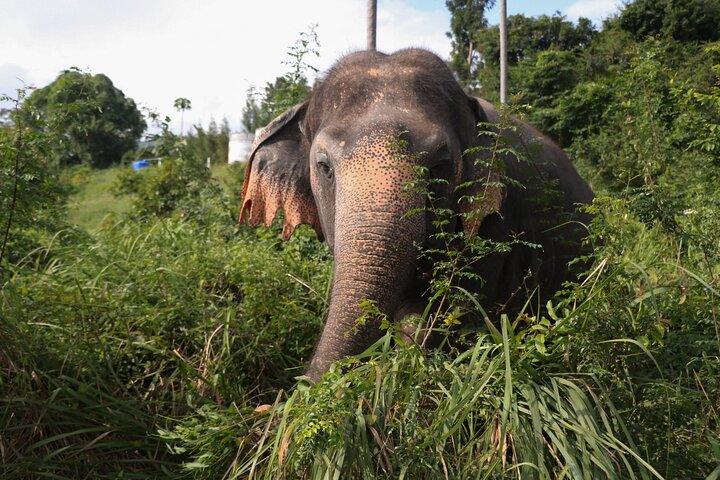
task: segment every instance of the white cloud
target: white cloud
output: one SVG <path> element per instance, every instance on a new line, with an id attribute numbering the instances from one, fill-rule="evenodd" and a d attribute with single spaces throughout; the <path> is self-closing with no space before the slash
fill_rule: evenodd
<path id="1" fill-rule="evenodd" d="M 585 17 L 590 19 L 597 24 L 600 24 L 602 20 L 610 15 L 619 11 L 623 4 L 622 0 L 578 0 L 572 4 L 565 10 L 565 14 L 572 20 L 576 20 L 580 17 Z"/>
<path id="2" fill-rule="evenodd" d="M 292 0 L 259 1 L 207 0 L 126 0 L 122 3 L 111 0 L 10 0 L 5 2 L 0 22 L 0 93 L 9 93 L 20 83 L 13 77 L 20 76 L 24 81 L 40 86 L 47 84 L 62 70 L 72 66 L 108 75 L 118 87 L 142 105 L 179 117 L 172 109 L 173 100 L 180 95 L 189 98 L 194 108 L 186 114 L 186 121 L 207 123 L 211 116 L 219 120 L 225 116 L 237 127 L 247 88 L 252 85 L 260 87 L 284 72 L 285 51 L 310 24 L 317 23 L 322 55 L 313 63 L 322 70 L 328 68 L 340 55 L 364 47 L 366 0 L 315 0 L 311 2 Z M 384 0 L 380 3 L 378 25 L 378 48 L 387 52 L 410 46 L 426 47 L 446 58 L 451 44 L 444 34 L 448 29 L 449 16 L 441 1 L 436 10 L 416 9 L 406 0 Z"/>

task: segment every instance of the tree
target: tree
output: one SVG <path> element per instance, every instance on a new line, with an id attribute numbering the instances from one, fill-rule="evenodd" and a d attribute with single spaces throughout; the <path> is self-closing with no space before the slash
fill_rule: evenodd
<path id="1" fill-rule="evenodd" d="M 179 97 L 174 102 L 174 108 L 181 112 L 181 116 L 180 135 L 181 136 L 183 135 L 184 119 L 184 112 L 191 109 L 191 102 L 188 98 Z"/>
<path id="2" fill-rule="evenodd" d="M 572 52 L 557 50 L 549 50 L 540 53 L 533 65 L 529 67 L 524 83 L 524 90 L 526 94 L 526 100 L 536 107 L 550 107 L 560 93 L 570 90 L 578 83 L 578 60 Z"/>
<path id="3" fill-rule="evenodd" d="M 263 120 L 261 107 L 257 99 L 257 93 L 254 87 L 250 87 L 247 91 L 245 105 L 242 111 L 241 118 L 241 123 L 243 130 L 250 133 L 254 133 L 257 128 L 262 125 Z"/>
<path id="4" fill-rule="evenodd" d="M 268 82 L 261 97 L 257 99 L 253 88 L 248 90 L 248 95 L 242 114 L 242 126 L 249 132 L 253 132 L 258 128 L 263 127 L 279 114 L 291 107 L 304 101 L 309 96 L 310 90 L 307 77 L 308 72 L 317 72 L 317 68 L 308 63 L 307 56 L 319 56 L 319 43 L 315 30 L 315 26 L 311 26 L 309 32 L 300 33 L 300 37 L 288 50 L 288 59 L 282 63 L 289 67 L 289 71 L 282 76 L 276 78 L 274 82 Z"/>
<path id="5" fill-rule="evenodd" d="M 212 117 L 206 130 L 202 125 L 193 125 L 194 132 L 190 131 L 184 139 L 188 147 L 189 152 L 195 157 L 203 161 L 209 157 L 214 164 L 227 163 L 229 138 L 231 129 L 227 119 L 225 117 L 219 125 Z"/>
<path id="6" fill-rule="evenodd" d="M 105 75 L 84 73 L 76 69 L 64 70 L 51 84 L 37 90 L 28 96 L 20 112 L 26 125 L 40 132 L 57 134 L 62 140 L 52 145 L 52 157 L 59 166 L 82 163 L 98 167 L 104 167 L 118 162 L 126 151 L 133 149 L 147 125 L 134 101 L 114 86 L 111 80 Z M 45 121 L 37 115 L 53 121 Z"/>
<path id="7" fill-rule="evenodd" d="M 636 0 L 625 7 L 619 18 L 619 24 L 622 29 L 631 33 L 636 40 L 642 40 L 650 36 L 662 36 L 685 42 L 697 42 L 714 41 L 720 39 L 720 0 Z"/>
<path id="8" fill-rule="evenodd" d="M 524 15 L 513 15 L 507 18 L 508 95 L 516 94 L 525 83 L 533 65 L 541 53 L 550 50 L 571 52 L 576 55 L 587 49 L 597 36 L 598 32 L 589 20 L 582 18 L 575 24 L 558 13 L 552 16 L 528 17 Z M 476 48 L 479 53 L 479 60 L 470 83 L 478 94 L 492 100 L 498 100 L 500 56 L 499 27 L 493 26 L 475 33 Z"/>
<path id="9" fill-rule="evenodd" d="M 551 16 L 543 15 L 534 18 L 519 14 L 508 17 L 508 60 L 510 65 L 516 65 L 523 60 L 534 59 L 539 52 L 550 50 L 580 51 L 588 46 L 599 33 L 591 21 L 585 18 L 580 18 L 576 24 L 566 19 L 563 15 L 557 13 Z M 494 26 L 479 32 L 476 36 L 477 41 L 476 46 L 482 56 L 483 64 L 499 65 L 500 50 L 498 26 Z"/>
<path id="10" fill-rule="evenodd" d="M 536 60 L 531 64 L 521 66 L 524 74 L 518 79 L 524 95 L 522 101 L 533 105 L 530 116 L 532 123 L 543 131 L 551 135 L 562 145 L 566 144 L 569 139 L 567 132 L 558 130 L 558 117 L 557 104 L 567 93 L 572 91 L 578 82 L 579 60 L 574 52 L 559 50 L 548 50 L 539 53 Z"/>
<path id="11" fill-rule="evenodd" d="M 450 32 L 446 35 L 452 40 L 451 65 L 457 74 L 461 84 L 468 86 L 474 78 L 476 64 L 479 59 L 477 45 L 477 34 L 489 25 L 484 12 L 495 4 L 495 0 L 446 0 L 446 5 L 450 12 L 451 16 Z"/>
<path id="12" fill-rule="evenodd" d="M 0 283 L 5 279 L 4 274 L 8 273 L 4 261 L 15 262 L 40 246 L 38 232 L 53 234 L 61 229 L 65 215 L 65 206 L 69 190 L 60 179 L 60 171 L 51 157 L 52 147 L 61 141 L 54 128 L 37 128 L 53 120 L 35 109 L 25 99 L 26 90 L 21 88 L 15 98 L 0 95 L 0 101 L 9 101 L 13 106 L 7 124 L 0 126 Z M 33 119 L 36 123 L 35 128 L 27 128 L 26 119 Z"/>

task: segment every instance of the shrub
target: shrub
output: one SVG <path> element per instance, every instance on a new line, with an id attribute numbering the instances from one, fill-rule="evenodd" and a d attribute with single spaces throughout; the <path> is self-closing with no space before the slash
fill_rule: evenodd
<path id="1" fill-rule="evenodd" d="M 213 178 L 204 158 L 199 156 L 204 150 L 196 148 L 195 141 L 189 144 L 187 140 L 177 136 L 170 131 L 168 119 L 161 120 L 154 114 L 150 116 L 156 121 L 161 133 L 152 137 L 154 144 L 152 155 L 159 159 L 158 163 L 148 168 L 138 171 L 127 169 L 118 177 L 114 190 L 117 196 L 127 195 L 132 198 L 135 214 L 142 217 L 153 216 L 167 216 L 177 211 L 198 219 L 209 216 L 206 207 L 214 202 L 222 199 L 221 188 Z"/>
<path id="2" fill-rule="evenodd" d="M 19 112 L 25 93 L 22 89 L 17 99 L 3 98 L 15 103 L 16 107 L 11 116 L 11 121 L 8 125 L 0 126 L 0 281 L 2 281 L 8 265 L 19 260 L 36 249 L 46 237 L 54 235 L 56 231 L 63 227 L 65 203 L 69 192 L 68 185 L 61 181 L 60 172 L 52 160 L 50 152 L 50 145 L 58 139 L 55 131 L 42 134 L 29 127 L 24 118 Z M 36 113 L 30 105 L 24 111 Z"/>
<path id="3" fill-rule="evenodd" d="M 43 254 L 54 258 L 48 265 L 25 263 L 14 266 L 10 279 L 3 286 L 0 307 L 3 311 L 2 338 L 3 343 L 0 421 L 3 425 L 4 479 L 45 474 L 68 478 L 94 478 L 120 474 L 126 461 L 134 459 L 139 473 L 161 472 L 167 457 L 159 452 L 153 432 L 188 410 L 188 402 L 249 403 L 274 399 L 274 389 L 289 387 L 312 349 L 311 341 L 320 326 L 329 271 L 324 250 L 307 248 L 307 231 L 285 245 L 268 232 L 244 230 L 237 235 L 222 212 L 205 225 L 174 217 L 143 222 L 125 221 L 98 231 L 96 235 L 70 245 L 50 244 Z M 46 411 L 52 417 L 42 421 Z"/>
<path id="4" fill-rule="evenodd" d="M 603 404 L 585 381 L 566 375 L 555 375 L 534 370 L 535 344 L 522 342 L 523 334 L 511 339 L 504 327 L 504 344 L 495 343 L 489 336 L 481 336 L 472 348 L 451 357 L 438 353 L 423 354 L 421 350 L 396 339 L 394 348 L 390 333 L 363 355 L 336 365 L 316 386 L 299 388 L 283 402 L 281 393 L 271 409 L 260 414 L 234 409 L 202 408 L 173 431 L 161 431 L 176 452 L 190 453 L 192 461 L 184 466 L 192 478 L 216 478 L 224 473 L 239 479 L 254 472 L 256 478 L 472 478 L 476 477 L 501 478 L 519 475 L 529 478 L 557 478 L 564 470 L 576 478 L 596 476 L 620 478 L 619 470 L 630 476 L 637 467 L 645 479 L 651 471 L 615 434 L 623 429 L 610 404 Z"/>
<path id="5" fill-rule="evenodd" d="M 166 216 L 179 209 L 188 214 L 196 214 L 203 204 L 203 197 L 219 197 L 219 186 L 212 180 L 210 171 L 199 159 L 189 158 L 168 158 L 162 160 L 161 164 L 135 172 L 128 168 L 119 175 L 115 187 L 116 195 L 131 195 L 135 213 L 142 216 L 154 215 L 159 216 Z"/>

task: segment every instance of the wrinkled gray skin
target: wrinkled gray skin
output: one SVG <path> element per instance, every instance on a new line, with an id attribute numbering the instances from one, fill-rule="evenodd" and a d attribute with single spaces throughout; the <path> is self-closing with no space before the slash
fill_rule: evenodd
<path id="1" fill-rule="evenodd" d="M 532 162 L 521 162 L 508 154 L 499 159 L 505 175 L 523 186 L 508 181 L 501 190 L 487 192 L 484 205 L 459 204 L 455 186 L 488 175 L 488 170 L 475 165 L 475 157 L 462 154 L 471 147 L 488 145 L 492 137 L 477 135 L 478 122 L 497 122 L 497 114 L 490 103 L 466 96 L 442 60 L 425 50 L 407 49 L 388 55 L 377 52 L 356 52 L 341 59 L 314 88 L 309 101 L 288 111 L 266 128 L 256 143 L 246 177 L 240 218 L 254 224 L 271 222 L 277 210 L 284 210 L 286 239 L 299 223 L 310 224 L 328 244 L 334 256 L 333 280 L 327 321 L 306 375 L 317 380 L 333 361 L 362 351 L 382 335 L 376 321 L 357 328 L 360 300 L 369 299 L 396 321 L 421 309 L 430 265 L 419 263 L 417 245 L 428 246 L 432 228 L 428 214 L 406 216 L 407 211 L 425 204 L 423 195 L 403 193 L 403 187 L 413 176 L 413 165 L 424 164 L 432 176 L 449 181 L 435 192 L 444 199 L 438 206 L 478 213 L 478 222 L 464 221 L 450 227 L 498 241 L 516 238 L 543 246 L 540 250 L 517 244 L 509 253 L 491 255 L 476 268 L 486 282 L 463 285 L 480 293 L 486 308 L 493 313 L 516 311 L 530 294 L 541 306 L 572 274 L 566 263 L 581 253 L 581 240 L 588 217 L 576 212 L 576 205 L 591 202 L 593 194 L 561 150 L 529 125 L 516 121 L 517 130 L 503 132 L 517 147 L 532 156 Z M 398 137 L 408 146 L 398 151 Z"/>

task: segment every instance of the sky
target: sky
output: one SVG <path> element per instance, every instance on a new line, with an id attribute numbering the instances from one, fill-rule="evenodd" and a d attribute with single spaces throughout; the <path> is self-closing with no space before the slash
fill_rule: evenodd
<path id="1" fill-rule="evenodd" d="M 0 94 L 14 95 L 17 88 L 23 85 L 41 87 L 49 83 L 63 70 L 74 66 L 88 72 L 105 74 L 140 106 L 171 116 L 175 131 L 179 130 L 180 114 L 173 109 L 174 98 L 185 97 L 192 101 L 192 109 L 185 114 L 185 124 L 207 124 L 211 118 L 227 118 L 234 130 L 240 127 L 240 116 L 249 87 L 261 88 L 267 82 L 284 73 L 287 48 L 311 25 L 316 23 L 321 55 L 310 62 L 322 72 L 342 54 L 363 48 L 365 40 L 365 0 L 2 0 L 0 19 Z M 387 52 L 411 46 L 428 48 L 444 58 L 449 57 L 449 16 L 444 0 L 378 0 L 378 49 Z M 557 10 L 573 20 L 583 15 L 598 23 L 606 16 L 617 11 L 621 0 L 508 0 L 508 14 L 521 13 L 529 15 L 551 14 Z M 487 13 L 491 23 L 498 23 L 497 7 Z"/>

